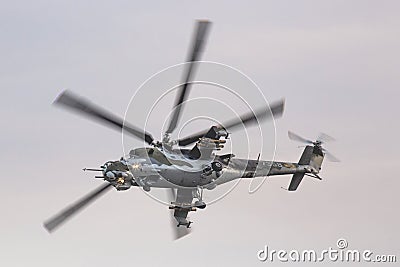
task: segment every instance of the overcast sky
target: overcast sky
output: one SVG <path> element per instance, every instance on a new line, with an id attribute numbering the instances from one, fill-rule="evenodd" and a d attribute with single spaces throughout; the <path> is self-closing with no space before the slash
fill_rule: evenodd
<path id="1" fill-rule="evenodd" d="M 229 1 L 53 1 L 2 1 L 0 11 L 0 93 L 2 185 L 0 189 L 0 266 L 7 266 L 247 266 L 280 265 L 257 261 L 257 251 L 267 245 L 272 249 L 312 249 L 321 250 L 334 247 L 338 238 L 346 238 L 351 249 L 369 249 L 378 254 L 396 254 L 399 260 L 400 219 L 398 212 L 400 182 L 398 176 L 400 126 L 398 120 L 399 108 L 400 30 L 400 3 L 396 1 L 264 1 L 235 3 Z M 315 138 L 321 130 L 333 136 L 338 140 L 327 145 L 328 149 L 341 159 L 340 163 L 324 162 L 321 174 L 323 181 L 305 179 L 296 193 L 281 190 L 289 184 L 290 176 L 269 178 L 256 194 L 248 194 L 249 181 L 242 181 L 226 198 L 192 215 L 194 231 L 191 235 L 174 242 L 170 226 L 169 210 L 135 188 L 125 192 L 110 192 L 53 234 L 48 234 L 41 225 L 44 220 L 100 184 L 91 174 L 82 172 L 82 167 L 96 167 L 111 159 L 117 159 L 123 154 L 121 134 L 51 105 L 57 95 L 66 87 L 123 116 L 131 97 L 140 85 L 153 74 L 169 66 L 183 62 L 186 57 L 195 20 L 205 18 L 213 22 L 203 59 L 229 65 L 248 75 L 258 86 L 269 102 L 286 97 L 285 115 L 276 122 L 276 160 L 297 162 L 302 151 L 297 144 L 287 139 L 287 131 L 292 130 L 308 138 Z M 226 103 L 235 103 L 233 98 L 219 93 L 213 96 Z M 261 141 L 255 131 L 249 130 L 250 142 Z M 232 146 L 235 154 L 243 154 L 243 146 Z M 158 138 L 160 124 L 149 128 Z M 137 116 L 140 127 L 143 114 L 128 114 L 133 119 Z M 270 151 L 264 147 L 263 159 L 268 160 Z M 160 112 L 169 113 L 171 103 L 166 105 Z M 234 88 L 241 95 L 246 95 L 246 89 Z M 143 93 L 143 103 L 152 105 Z M 193 96 L 202 91 L 193 87 Z M 256 158 L 258 151 L 252 151 L 250 156 Z M 255 101 L 258 97 L 249 97 L 248 101 Z"/>

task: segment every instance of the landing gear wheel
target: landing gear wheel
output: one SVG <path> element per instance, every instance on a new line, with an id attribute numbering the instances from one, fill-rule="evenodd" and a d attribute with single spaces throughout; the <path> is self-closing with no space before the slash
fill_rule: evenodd
<path id="1" fill-rule="evenodd" d="M 147 192 L 148 192 L 152 189 L 148 186 L 143 186 L 143 190 Z"/>
<path id="2" fill-rule="evenodd" d="M 194 203 L 195 207 L 196 207 L 200 209 L 202 209 L 206 208 L 206 204 L 204 202 L 200 201 L 197 201 Z"/>

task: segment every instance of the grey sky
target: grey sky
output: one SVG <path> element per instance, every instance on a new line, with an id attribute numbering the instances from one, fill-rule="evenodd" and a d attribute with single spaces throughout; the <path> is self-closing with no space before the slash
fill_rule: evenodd
<path id="1" fill-rule="evenodd" d="M 400 58 L 400 3 L 396 1 L 263 1 L 234 3 L 230 1 L 162 1 L 2 1 L 0 11 L 0 72 L 2 137 L 0 141 L 2 169 L 0 192 L 0 266 L 123 266 L 138 265 L 245 266 L 276 265 L 257 261 L 256 252 L 267 245 L 275 249 L 326 249 L 343 236 L 354 249 L 370 249 L 379 254 L 398 254 L 400 234 L 398 209 L 400 184 L 397 173 L 400 158 L 398 140 L 400 129 L 397 116 L 400 112 L 398 101 Z M 209 18 L 213 23 L 203 59 L 228 64 L 242 71 L 254 80 L 270 101 L 286 97 L 285 115 L 277 123 L 277 144 L 276 159 L 297 162 L 302 150 L 286 137 L 288 129 L 313 139 L 321 130 L 337 138 L 337 142 L 326 145 L 343 162 L 337 163 L 324 162 L 321 175 L 325 180 L 305 179 L 297 193 L 289 193 L 279 188 L 288 186 L 290 176 L 270 178 L 256 194 L 247 194 L 248 182 L 242 181 L 236 189 L 222 201 L 192 215 L 194 230 L 192 236 L 172 243 L 168 210 L 136 189 L 109 193 L 51 236 L 42 228 L 42 221 L 99 184 L 91 175 L 80 171 L 84 167 L 96 167 L 110 159 L 118 159 L 122 154 L 121 137 L 118 133 L 50 105 L 62 89 L 68 88 L 118 114 L 123 114 L 132 94 L 148 77 L 164 68 L 185 60 L 194 22 L 198 18 Z"/>

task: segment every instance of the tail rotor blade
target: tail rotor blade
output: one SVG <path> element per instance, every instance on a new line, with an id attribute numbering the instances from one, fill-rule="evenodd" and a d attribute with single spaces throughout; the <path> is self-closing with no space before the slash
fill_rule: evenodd
<path id="1" fill-rule="evenodd" d="M 324 149 L 324 152 L 327 159 L 332 162 L 340 162 L 340 160 L 332 154 Z"/>
<path id="2" fill-rule="evenodd" d="M 335 138 L 332 137 L 324 133 L 320 133 L 317 139 L 317 140 L 323 142 L 321 143 L 325 143 L 335 141 Z"/>
<path id="3" fill-rule="evenodd" d="M 52 232 L 72 216 L 76 214 L 76 213 L 80 211 L 111 188 L 112 184 L 108 183 L 102 185 L 79 200 L 66 208 L 44 223 L 44 227 L 45 227 L 47 231 Z"/>
<path id="4" fill-rule="evenodd" d="M 290 131 L 288 131 L 288 135 L 289 139 L 303 143 L 309 144 L 313 144 L 314 142 L 310 140 L 304 138 Z"/>
<path id="5" fill-rule="evenodd" d="M 331 161 L 334 162 L 340 162 L 340 160 L 334 156 L 324 148 L 321 147 L 322 143 L 323 143 L 336 140 L 334 138 L 324 133 L 320 133 L 316 141 L 314 142 L 310 140 L 304 138 L 290 131 L 288 131 L 288 137 L 292 140 L 304 143 L 309 144 L 316 146 L 319 146 L 325 154 L 326 158 Z"/>

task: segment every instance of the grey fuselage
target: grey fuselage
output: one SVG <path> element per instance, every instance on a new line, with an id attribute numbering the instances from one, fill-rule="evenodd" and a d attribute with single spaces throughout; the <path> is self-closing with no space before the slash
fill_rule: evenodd
<path id="1" fill-rule="evenodd" d="M 188 150 L 170 150 L 154 147 L 138 148 L 131 151 L 128 157 L 112 163 L 104 172 L 105 177 L 111 176 L 107 172 L 112 171 L 116 173 L 121 172 L 128 173 L 124 175 L 132 179 L 119 180 L 121 185 L 120 189 L 127 189 L 131 185 L 143 187 L 148 189 L 152 187 L 164 188 L 185 187 L 213 189 L 217 185 L 223 184 L 241 178 L 248 178 L 290 174 L 312 172 L 311 166 L 305 165 L 300 165 L 296 163 L 256 160 L 251 160 L 234 158 L 233 154 L 219 155 L 214 155 L 206 158 L 192 159 L 188 156 Z"/>

